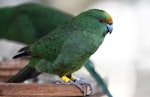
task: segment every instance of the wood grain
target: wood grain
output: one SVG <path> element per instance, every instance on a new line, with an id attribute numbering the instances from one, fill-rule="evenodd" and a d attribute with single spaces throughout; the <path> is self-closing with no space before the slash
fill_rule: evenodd
<path id="1" fill-rule="evenodd" d="M 59 97 L 70 96 L 83 96 L 83 93 L 76 87 L 72 85 L 65 85 L 49 84 L 31 84 L 15 83 L 0 83 L 0 96 L 16 96 L 14 97 L 19 96 L 36 96 L 34 97 L 39 96 L 47 96 L 51 97 L 55 96 Z M 86 86 L 84 86 L 84 89 L 86 93 Z"/>
<path id="2" fill-rule="evenodd" d="M 28 60 L 12 60 L 8 61 L 0 61 L 0 81 L 4 81 L 5 82 L 6 81 L 15 75 L 24 67 L 28 64 Z"/>

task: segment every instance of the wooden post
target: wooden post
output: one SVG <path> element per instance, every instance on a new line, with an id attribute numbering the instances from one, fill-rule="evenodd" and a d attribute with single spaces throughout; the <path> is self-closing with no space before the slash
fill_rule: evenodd
<path id="1" fill-rule="evenodd" d="M 0 96 L 12 96 L 16 97 L 17 96 L 33 96 L 31 97 L 42 96 L 42 97 L 45 96 L 53 97 L 55 96 L 59 97 L 70 96 L 84 96 L 82 92 L 76 87 L 72 85 L 65 85 L 49 84 L 31 84 L 15 83 L 0 83 Z M 85 93 L 86 91 L 86 87 L 84 87 Z"/>
<path id="2" fill-rule="evenodd" d="M 28 60 L 12 60 L 8 61 L 0 61 L 0 81 L 6 82 L 4 81 L 6 81 L 15 75 L 24 67 L 28 64 Z"/>
<path id="3" fill-rule="evenodd" d="M 16 83 L 1 83 L 6 81 L 16 74 L 18 72 L 25 66 L 28 64 L 28 60 L 13 60 L 9 61 L 0 61 L 0 92 L 0 96 L 11 97 L 9 96 L 18 97 L 28 97 L 30 96 L 35 97 L 39 96 L 44 97 L 42 96 L 55 97 L 53 96 L 57 97 L 72 96 L 78 97 L 76 96 L 84 96 L 84 94 L 76 87 L 72 85 L 66 85 L 48 84 L 38 84 L 34 83 L 30 84 Z M 90 83 L 94 83 L 93 85 L 94 95 L 96 96 L 91 96 L 94 97 L 99 97 L 105 94 L 101 88 L 100 89 L 96 82 L 92 82 Z M 85 95 L 89 93 L 89 87 L 84 85 L 84 91 Z M 97 95 L 95 95 L 96 93 Z"/>

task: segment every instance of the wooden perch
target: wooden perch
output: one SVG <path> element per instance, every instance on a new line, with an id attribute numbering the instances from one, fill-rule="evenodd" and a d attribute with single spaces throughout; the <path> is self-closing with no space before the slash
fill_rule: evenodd
<path id="1" fill-rule="evenodd" d="M 73 96 L 77 97 L 78 96 L 83 96 L 83 94 L 77 87 L 70 85 L 65 85 L 47 84 L 38 84 L 34 83 L 30 84 L 16 83 L 1 83 L 2 82 L 4 82 L 9 79 L 22 69 L 23 67 L 27 65 L 29 61 L 27 60 L 13 60 L 9 61 L 0 61 L 0 90 L 0 96 L 11 97 L 9 96 L 18 97 L 28 97 L 30 96 L 35 97 L 39 96 L 43 97 L 47 96 L 52 97 L 52 96 L 63 97 L 69 96 L 69 97 Z M 102 91 L 102 90 L 97 84 L 94 80 L 91 80 L 91 83 L 94 88 L 93 87 L 94 93 L 95 94 L 91 97 L 99 97 L 106 94 Z M 87 94 L 89 91 L 88 86 L 84 86 L 86 85 L 82 86 L 84 87 L 85 94 Z"/>
<path id="2" fill-rule="evenodd" d="M 33 97 L 40 96 L 44 97 L 42 96 L 47 96 L 51 97 L 55 96 L 59 97 L 70 96 L 83 96 L 83 93 L 76 87 L 72 85 L 65 85 L 49 84 L 30 84 L 16 83 L 18 84 L 14 83 L 0 83 L 0 96 L 16 96 L 14 97 L 19 96 L 31 96 Z M 85 85 L 84 88 L 86 94 L 87 92 L 86 93 L 87 89 Z"/>
<path id="3" fill-rule="evenodd" d="M 3 69 L 8 70 L 12 70 L 12 69 L 16 70 L 20 70 L 21 69 L 28 64 L 28 60 L 12 60 L 10 61 L 0 61 L 0 70 L 5 70 Z"/>
<path id="4" fill-rule="evenodd" d="M 28 64 L 28 60 L 13 60 L 9 61 L 0 61 L 0 81 L 5 81 L 9 79 L 13 76 L 17 74 L 20 70 Z"/>

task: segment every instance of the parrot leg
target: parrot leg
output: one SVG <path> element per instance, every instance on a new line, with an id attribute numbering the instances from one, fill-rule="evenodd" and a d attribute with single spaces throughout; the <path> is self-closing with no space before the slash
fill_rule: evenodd
<path id="1" fill-rule="evenodd" d="M 69 75 L 66 77 L 68 77 L 73 81 L 76 83 L 80 84 L 81 85 L 85 85 L 89 86 L 89 93 L 86 95 L 92 95 L 93 94 L 93 90 L 91 84 L 84 80 L 77 77 L 71 76 L 73 75 Z"/>
<path id="2" fill-rule="evenodd" d="M 92 87 L 89 83 L 85 81 L 75 77 L 71 75 L 66 75 L 68 76 L 62 76 L 61 78 L 65 83 L 60 82 L 56 82 L 56 84 L 62 84 L 69 85 L 73 85 L 79 88 L 84 95 L 84 96 L 87 95 L 92 95 L 93 91 L 92 93 Z M 90 89 L 90 93 L 86 94 L 85 93 L 83 87 L 80 85 L 88 85 Z"/>
<path id="3" fill-rule="evenodd" d="M 67 76 L 62 76 L 61 79 L 66 83 L 70 85 L 73 85 L 79 88 L 81 91 L 82 92 L 84 93 L 84 91 L 82 87 L 79 83 L 75 83 L 72 79 Z"/>

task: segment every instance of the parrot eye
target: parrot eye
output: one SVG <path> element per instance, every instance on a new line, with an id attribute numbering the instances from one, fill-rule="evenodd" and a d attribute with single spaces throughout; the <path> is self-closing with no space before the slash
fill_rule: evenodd
<path id="1" fill-rule="evenodd" d="M 101 18 L 97 20 L 99 20 L 99 22 L 103 22 L 103 19 Z"/>

